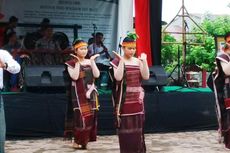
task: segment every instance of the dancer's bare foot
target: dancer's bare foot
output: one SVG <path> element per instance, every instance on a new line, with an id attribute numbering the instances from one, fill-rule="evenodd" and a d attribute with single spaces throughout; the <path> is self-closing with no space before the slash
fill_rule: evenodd
<path id="1" fill-rule="evenodd" d="M 86 145 L 82 145 L 75 143 L 73 143 L 73 148 L 76 149 L 87 149 Z"/>
<path id="2" fill-rule="evenodd" d="M 78 143 L 73 143 L 73 147 L 74 149 L 78 149 L 81 148 L 81 145 L 77 144 Z"/>

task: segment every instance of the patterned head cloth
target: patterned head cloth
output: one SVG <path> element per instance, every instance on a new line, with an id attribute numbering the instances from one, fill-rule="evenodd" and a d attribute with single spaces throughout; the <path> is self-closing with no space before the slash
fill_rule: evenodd
<path id="1" fill-rule="evenodd" d="M 136 40 L 138 37 L 139 36 L 135 33 L 129 33 L 124 39 L 122 43 L 122 47 L 136 47 Z"/>
<path id="2" fill-rule="evenodd" d="M 88 45 L 84 40 L 80 39 L 76 39 L 72 44 L 72 47 L 73 45 L 74 49 L 77 49 L 84 46 L 88 46 Z"/>

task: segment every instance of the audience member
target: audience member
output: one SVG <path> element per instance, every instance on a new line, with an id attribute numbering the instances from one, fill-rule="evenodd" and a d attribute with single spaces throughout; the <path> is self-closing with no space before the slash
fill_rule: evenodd
<path id="1" fill-rule="evenodd" d="M 9 40 L 9 38 L 8 37 L 11 32 L 15 32 L 15 28 L 16 28 L 18 22 L 18 18 L 14 16 L 11 16 L 9 19 L 8 25 L 7 26 L 4 31 L 3 45 L 7 44 Z"/>
<path id="2" fill-rule="evenodd" d="M 53 38 L 53 29 L 50 25 L 46 25 L 44 28 L 44 33 L 43 37 L 39 39 L 36 43 L 36 52 L 32 57 L 32 62 L 37 65 L 54 65 L 63 63 L 63 61 L 62 59 L 59 45 L 54 43 Z"/>
<path id="3" fill-rule="evenodd" d="M 99 85 L 102 87 L 107 87 L 109 78 L 108 75 L 107 71 L 109 70 L 110 64 L 109 65 L 110 59 L 110 55 L 107 48 L 105 46 L 103 42 L 104 41 L 104 37 L 103 33 L 99 32 L 97 32 L 95 38 L 95 42 L 94 42 L 88 47 L 89 51 L 89 56 L 95 55 L 96 54 L 100 54 L 100 55 L 96 60 L 96 64 L 99 69 L 101 72 L 100 81 Z"/>

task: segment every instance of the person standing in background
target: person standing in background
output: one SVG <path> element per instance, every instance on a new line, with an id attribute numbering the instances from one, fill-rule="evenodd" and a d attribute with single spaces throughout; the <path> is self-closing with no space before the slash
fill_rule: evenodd
<path id="1" fill-rule="evenodd" d="M 8 34 L 8 36 L 9 40 L 7 44 L 3 46 L 3 49 L 8 51 L 19 64 L 21 64 L 21 59 L 19 55 L 18 54 L 19 49 L 21 48 L 21 44 L 19 42 L 17 38 L 16 32 L 12 32 Z M 8 88 L 10 88 L 10 91 L 15 92 L 19 91 L 19 83 L 18 85 L 19 78 L 19 74 L 10 74 L 9 72 L 5 71 L 4 74 L 4 90 L 7 91 L 8 91 Z"/>
<path id="2" fill-rule="evenodd" d="M 3 71 L 5 70 L 11 73 L 15 74 L 20 72 L 20 66 L 6 50 L 0 50 L 0 89 L 4 88 L 3 87 Z M 4 147 L 5 143 L 6 129 L 5 119 L 4 106 L 3 98 L 0 92 L 0 153 L 4 153 L 5 152 Z"/>

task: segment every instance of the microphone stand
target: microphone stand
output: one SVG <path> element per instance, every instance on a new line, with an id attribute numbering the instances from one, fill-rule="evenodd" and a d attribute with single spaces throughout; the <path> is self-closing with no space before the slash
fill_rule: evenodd
<path id="1" fill-rule="evenodd" d="M 96 45 L 95 47 L 96 43 L 96 31 L 97 29 L 96 24 L 93 24 L 93 34 L 94 32 L 93 41 L 94 39 L 93 44 L 93 54 L 95 54 L 96 50 Z"/>
<path id="2" fill-rule="evenodd" d="M 121 55 L 121 46 L 122 48 L 121 41 L 122 37 L 121 36 L 119 40 L 118 49 L 119 55 Z"/>

